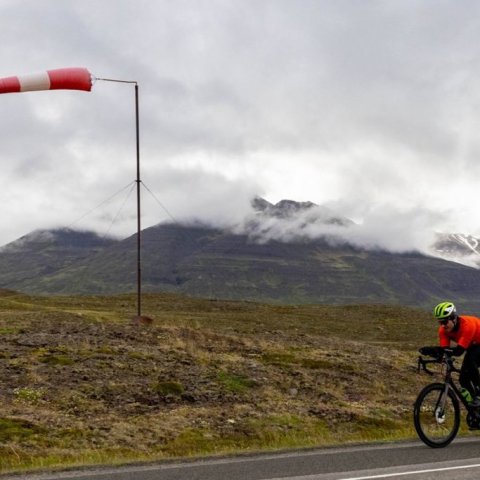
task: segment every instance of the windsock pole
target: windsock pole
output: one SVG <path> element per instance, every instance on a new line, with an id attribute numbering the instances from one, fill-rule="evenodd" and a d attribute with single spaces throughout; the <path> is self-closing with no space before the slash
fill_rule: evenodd
<path id="1" fill-rule="evenodd" d="M 140 141 L 139 118 L 139 91 L 138 82 L 94 77 L 95 80 L 121 83 L 134 84 L 135 86 L 135 107 L 136 129 L 136 168 L 137 200 L 137 316 L 141 318 L 142 306 L 141 299 L 142 291 L 142 280 L 141 257 L 141 188 L 140 165 Z"/>
<path id="2" fill-rule="evenodd" d="M 140 154 L 139 131 L 139 115 L 138 84 L 135 82 L 135 97 L 136 119 L 136 157 L 137 175 L 136 179 L 137 189 L 137 314 L 139 318 L 141 315 L 141 290 L 142 282 L 141 259 L 141 189 L 140 166 Z"/>

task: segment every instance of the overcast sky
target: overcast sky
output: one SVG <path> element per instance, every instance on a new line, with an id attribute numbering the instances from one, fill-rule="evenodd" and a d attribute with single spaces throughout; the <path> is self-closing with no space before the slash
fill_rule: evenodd
<path id="1" fill-rule="evenodd" d="M 144 190 L 143 227 L 169 219 L 160 202 L 176 220 L 197 218 L 222 225 L 238 222 L 249 212 L 249 200 L 257 194 L 274 203 L 285 198 L 325 205 L 365 226 L 369 233 L 413 245 L 429 231 L 453 231 L 480 235 L 480 41 L 480 2 L 465 0 L 6 0 L 0 2 L 1 57 L 0 77 L 73 66 L 86 67 L 97 77 L 139 81 L 142 179 L 154 196 Z M 1 219 L 0 246 L 38 228 L 70 226 L 123 235 L 135 233 L 135 194 L 129 193 L 135 174 L 134 86 L 97 81 L 91 92 L 57 91 L 1 95 L 0 204 Z"/>

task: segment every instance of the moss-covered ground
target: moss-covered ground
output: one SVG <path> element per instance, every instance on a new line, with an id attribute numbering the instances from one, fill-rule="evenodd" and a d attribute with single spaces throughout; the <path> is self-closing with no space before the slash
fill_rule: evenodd
<path id="1" fill-rule="evenodd" d="M 362 442 L 415 438 L 412 422 L 412 404 L 417 393 L 431 378 L 415 373 L 418 346 L 435 343 L 436 327 L 429 314 L 421 310 L 376 305 L 350 306 L 282 306 L 191 298 L 174 295 L 144 295 L 142 312 L 154 320 L 150 324 L 131 321 L 136 308 L 134 295 L 99 297 L 32 297 L 2 290 L 0 298 L 0 473 L 30 469 L 138 461 Z"/>

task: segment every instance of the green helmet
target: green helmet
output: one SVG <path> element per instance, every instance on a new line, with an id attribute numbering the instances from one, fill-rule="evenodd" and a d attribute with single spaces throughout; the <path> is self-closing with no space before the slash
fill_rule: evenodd
<path id="1" fill-rule="evenodd" d="M 433 311 L 434 316 L 436 319 L 440 319 L 453 318 L 456 316 L 456 308 L 454 304 L 450 302 L 442 302 L 435 307 Z"/>

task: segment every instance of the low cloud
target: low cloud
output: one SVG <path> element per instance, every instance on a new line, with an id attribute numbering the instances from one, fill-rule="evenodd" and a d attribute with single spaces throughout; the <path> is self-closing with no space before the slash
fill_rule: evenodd
<path id="1" fill-rule="evenodd" d="M 259 211 L 254 209 L 247 215 L 243 221 L 232 227 L 232 232 L 248 235 L 251 241 L 263 243 L 273 240 L 287 243 L 307 241 L 322 239 L 333 245 L 347 244 L 364 249 L 373 250 L 384 250 L 397 253 L 412 251 L 418 251 L 424 253 L 430 253 L 439 227 L 445 223 L 445 216 L 422 209 L 400 211 L 392 206 L 385 206 L 373 208 L 360 220 L 354 221 L 326 207 L 304 203 L 305 207 L 284 215 L 276 215 L 269 211 Z"/>
<path id="2" fill-rule="evenodd" d="M 288 0 L 238 1 L 184 0 L 180 2 L 141 0 L 135 4 L 127 0 L 49 2 L 4 0 L 0 8 L 0 26 L 6 42 L 2 58 L 2 77 L 70 66 L 84 66 L 99 77 L 139 81 L 142 179 L 175 219 L 184 222 L 200 221 L 226 227 L 246 225 L 255 215 L 248 203 L 255 194 L 280 199 L 312 200 L 356 222 L 347 228 L 305 218 L 265 218 L 251 237 L 259 241 L 325 237 L 368 247 L 401 251 L 426 248 L 433 231 L 480 233 L 480 215 L 476 206 L 480 144 L 477 133 L 479 89 L 478 1 L 464 0 L 460 9 L 454 1 L 395 2 L 297 1 Z M 67 225 L 135 178 L 135 141 L 134 86 L 97 81 L 91 92 L 36 92 L 2 96 L 2 135 L 0 196 L 2 220 L 9 227 L 0 233 L 1 245 L 35 229 Z M 135 205 L 122 198 L 108 210 L 82 220 L 80 227 L 125 236 L 135 232 Z M 171 219 L 162 207 L 145 195 L 144 228 Z"/>

